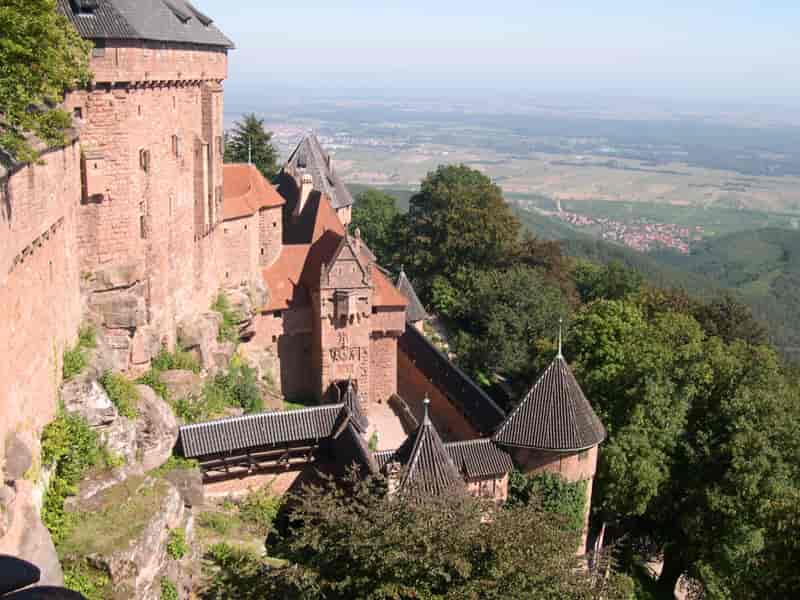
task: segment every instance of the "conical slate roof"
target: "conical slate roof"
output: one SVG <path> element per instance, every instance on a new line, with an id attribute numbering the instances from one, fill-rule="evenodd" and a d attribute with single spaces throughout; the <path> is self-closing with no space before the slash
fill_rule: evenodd
<path id="1" fill-rule="evenodd" d="M 426 403 L 425 415 L 421 424 L 416 431 L 409 436 L 395 454 L 394 458 L 406 467 L 399 487 L 400 491 L 417 495 L 435 495 L 464 489 L 464 481 L 428 415 Z"/>
<path id="2" fill-rule="evenodd" d="M 337 210 L 352 205 L 354 201 L 349 191 L 332 167 L 330 156 L 322 147 L 316 135 L 312 134 L 306 136 L 300 141 L 283 168 L 294 174 L 309 173 L 312 177 L 314 190 L 324 194 L 328 197 L 333 208 Z"/>
<path id="3" fill-rule="evenodd" d="M 405 296 L 408 301 L 408 305 L 406 309 L 406 320 L 411 323 L 427 319 L 428 315 L 424 307 L 418 297 L 410 281 L 401 266 L 401 270 L 396 283 L 396 288 Z"/>
<path id="4" fill-rule="evenodd" d="M 362 410 L 360 402 L 351 380 L 348 384 L 347 389 L 343 397 L 343 402 L 350 415 L 351 422 L 357 431 L 363 434 L 368 428 L 369 422 Z"/>
<path id="5" fill-rule="evenodd" d="M 600 443 L 605 439 L 606 433 L 600 420 L 593 410 L 563 357 L 559 354 L 517 407 L 508 415 L 493 436 L 493 440 L 497 443 L 512 446 L 554 451 L 568 451 L 583 450 Z"/>

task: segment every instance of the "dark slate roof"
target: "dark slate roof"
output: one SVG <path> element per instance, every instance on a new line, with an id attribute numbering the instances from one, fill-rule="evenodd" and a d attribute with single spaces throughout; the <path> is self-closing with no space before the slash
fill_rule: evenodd
<path id="1" fill-rule="evenodd" d="M 68 17 L 82 37 L 95 40 L 102 39 L 130 39 L 195 44 L 233 48 L 233 43 L 214 25 L 212 20 L 202 13 L 186 0 L 58 0 L 59 10 Z"/>
<path id="2" fill-rule="evenodd" d="M 348 386 L 343 398 L 343 402 L 350 415 L 351 422 L 358 432 L 363 433 L 367 430 L 369 423 L 368 419 L 362 410 L 360 402 L 351 381 Z"/>
<path id="3" fill-rule="evenodd" d="M 427 410 L 422 422 L 418 429 L 408 437 L 395 454 L 395 459 L 405 467 L 399 487 L 400 491 L 415 495 L 419 494 L 432 495 L 456 491 L 463 489 L 464 481 L 427 414 Z"/>
<path id="4" fill-rule="evenodd" d="M 340 209 L 352 205 L 354 201 L 349 191 L 332 167 L 329 154 L 324 151 L 318 139 L 313 133 L 304 137 L 299 143 L 289 158 L 284 169 L 296 177 L 306 173 L 311 174 L 313 181 L 313 189 L 328 196 L 334 209 Z"/>
<path id="5" fill-rule="evenodd" d="M 399 339 L 399 349 L 405 353 L 425 376 L 429 382 L 447 396 L 448 400 L 462 412 L 477 431 L 483 435 L 490 435 L 503 421 L 505 414 L 489 396 L 459 368 L 455 365 L 418 331 L 412 327 L 408 327 Z"/>
<path id="6" fill-rule="evenodd" d="M 482 438 L 474 440 L 445 443 L 445 448 L 451 457 L 455 465 L 466 479 L 475 479 L 493 477 L 498 477 L 510 472 L 513 468 L 513 463 L 510 455 L 487 438 Z"/>
<path id="7" fill-rule="evenodd" d="M 424 320 L 429 316 L 417 295 L 410 281 L 401 266 L 401 270 L 396 283 L 397 289 L 408 299 L 408 305 L 406 309 L 406 320 L 412 323 Z"/>
<path id="8" fill-rule="evenodd" d="M 379 469 L 376 461 L 366 442 L 362 436 L 353 425 L 352 421 L 349 421 L 339 434 L 335 436 L 332 442 L 332 446 L 335 458 L 344 473 L 346 469 L 354 465 L 364 470 L 363 472 L 372 474 L 377 473 Z"/>
<path id="9" fill-rule="evenodd" d="M 190 458 L 226 452 L 238 451 L 255 447 L 295 443 L 303 441 L 316 441 L 328 438 L 334 434 L 337 425 L 342 422 L 341 415 L 344 404 L 334 404 L 291 411 L 259 413 L 182 426 L 179 432 L 179 440 L 185 457 Z"/>
<path id="10" fill-rule="evenodd" d="M 465 479 L 480 479 L 501 476 L 513 470 L 513 463 L 510 455 L 487 438 L 480 438 L 474 440 L 444 443 L 444 447 L 456 467 Z M 398 450 L 382 450 L 374 453 L 374 458 L 377 464 L 377 468 L 381 470 L 390 462 L 399 461 L 397 456 Z"/>
<path id="11" fill-rule="evenodd" d="M 606 435 L 605 429 L 589 403 L 563 357 L 559 355 L 551 364 L 519 404 L 508 416 L 493 437 L 494 441 L 505 445 L 556 451 L 570 451 L 586 449 L 603 441 Z"/>

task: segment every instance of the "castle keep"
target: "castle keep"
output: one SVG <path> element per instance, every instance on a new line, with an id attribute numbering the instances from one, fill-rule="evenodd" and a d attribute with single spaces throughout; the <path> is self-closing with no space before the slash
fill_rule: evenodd
<path id="1" fill-rule="evenodd" d="M 223 163 L 223 87 L 232 43 L 207 17 L 185 0 L 58 0 L 58 6 L 82 36 L 93 41 L 91 88 L 68 93 L 64 105 L 74 116 L 75 130 L 65 148 L 42 149 L 42 164 L 16 165 L 0 170 L 0 300 L 6 311 L 0 322 L 3 358 L 0 362 L 0 442 L 13 433 L 35 445 L 43 427 L 56 414 L 64 348 L 73 344 L 82 319 L 96 322 L 111 370 L 142 373 L 162 346 L 174 348 L 177 338 L 194 341 L 204 368 L 216 368 L 216 358 L 235 349 L 197 334 L 211 318 L 207 310 L 220 289 L 249 298 L 253 316 L 240 347 L 242 354 L 266 356 L 281 396 L 309 404 L 308 408 L 240 416 L 181 427 L 177 450 L 200 461 L 207 482 L 244 477 L 254 472 L 299 474 L 322 464 L 359 465 L 367 472 L 386 474 L 394 492 L 445 492 L 457 489 L 503 501 L 508 494 L 508 474 L 515 465 L 527 472 L 555 471 L 571 481 L 592 480 L 605 431 L 560 354 L 514 410 L 507 415 L 484 391 L 427 340 L 420 325 L 428 316 L 404 271 L 395 279 L 379 264 L 356 228 L 349 227 L 353 201 L 330 156 L 312 134 L 300 141 L 273 186 L 251 165 Z M 0 538 L 0 550 L 20 546 L 13 533 Z"/>

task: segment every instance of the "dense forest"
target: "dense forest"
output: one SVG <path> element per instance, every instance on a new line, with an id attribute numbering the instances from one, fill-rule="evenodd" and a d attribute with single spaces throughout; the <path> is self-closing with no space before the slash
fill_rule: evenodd
<path id="1" fill-rule="evenodd" d="M 560 243 L 531 236 L 504 200 L 501 190 L 482 174 L 464 166 L 447 166 L 430 173 L 410 200 L 409 212 L 399 212 L 393 198 L 375 190 L 359 193 L 352 219 L 385 267 L 397 270 L 402 263 L 426 305 L 445 325 L 454 359 L 509 409 L 553 357 L 558 319 L 566 319 L 565 355 L 610 434 L 601 449 L 594 499 L 593 526 L 606 523 L 610 538 L 616 540 L 621 570 L 637 579 L 636 597 L 650 597 L 641 567 L 648 561 L 663 561 L 663 569 L 654 589 L 669 596 L 681 574 L 689 577 L 696 591 L 710 598 L 796 597 L 800 584 L 794 565 L 800 560 L 800 546 L 793 532 L 800 515 L 800 388 L 797 373 L 785 365 L 748 307 L 729 294 L 716 294 L 711 284 L 704 300 L 679 289 L 684 280 L 703 279 L 702 270 L 677 280 L 679 270 L 642 255 L 638 264 L 612 252 L 609 246 L 580 240 L 568 252 L 600 260 L 569 256 Z M 655 280 L 641 265 L 657 265 L 667 275 Z"/>

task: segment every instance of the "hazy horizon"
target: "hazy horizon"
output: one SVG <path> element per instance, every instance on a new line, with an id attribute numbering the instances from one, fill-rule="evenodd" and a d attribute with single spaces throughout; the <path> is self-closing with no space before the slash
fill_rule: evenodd
<path id="1" fill-rule="evenodd" d="M 468 1 L 439 0 L 432 5 L 416 0 L 384 5 L 349 1 L 333 4 L 310 0 L 300 4 L 284 3 L 267 4 L 250 0 L 196 0 L 196 4 L 237 44 L 230 54 L 230 73 L 226 86 L 234 103 L 252 93 L 278 99 L 283 92 L 342 96 L 355 93 L 378 98 L 395 96 L 487 98 L 496 95 L 623 99 L 731 106 L 791 106 L 800 99 L 800 79 L 789 75 L 800 71 L 800 39 L 796 35 L 800 6 L 791 3 L 711 2 L 696 4 L 680 1 L 655 7 L 627 1 L 604 3 L 600 9 L 587 3 L 506 2 L 500 15 L 493 5 Z"/>

